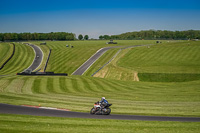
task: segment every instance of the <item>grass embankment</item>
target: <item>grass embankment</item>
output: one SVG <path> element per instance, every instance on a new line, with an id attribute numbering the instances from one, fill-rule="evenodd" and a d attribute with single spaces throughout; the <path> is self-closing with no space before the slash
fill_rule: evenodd
<path id="1" fill-rule="evenodd" d="M 200 116 L 200 100 L 199 81 L 180 83 L 150 83 L 125 81 L 111 80 L 81 76 L 57 77 L 37 77 L 17 76 L 15 77 L 2 77 L 0 81 L 0 101 L 4 103 L 20 105 L 24 104 L 33 105 L 37 105 L 41 104 L 41 106 L 52 107 L 65 108 L 74 111 L 89 112 L 92 107 L 94 102 L 98 101 L 103 95 L 113 104 L 112 109 L 112 113 L 121 114 L 147 115 L 170 116 Z"/>
<path id="2" fill-rule="evenodd" d="M 113 133 L 120 132 L 131 132 L 144 133 L 148 132 L 161 133 L 175 133 L 179 132 L 184 133 L 198 133 L 200 129 L 200 123 L 198 122 L 167 122 L 145 121 L 139 121 L 117 120 L 103 120 L 89 119 L 67 118 L 45 117 L 33 116 L 11 115 L 0 115 L 0 129 L 1 133 L 7 132 L 12 133 L 16 133 L 21 132 L 25 133 L 27 132 L 31 133 L 46 132 L 56 132 L 60 133 L 65 132 L 83 132 L 81 133 L 88 132 L 109 132 Z"/>
<path id="3" fill-rule="evenodd" d="M 135 80 L 135 75 L 138 74 L 140 81 L 146 81 L 169 82 L 178 82 L 191 81 L 200 79 L 200 55 L 198 54 L 200 51 L 200 46 L 199 42 L 187 41 L 180 42 L 174 42 L 170 43 L 170 42 L 156 45 L 148 47 L 140 47 L 127 49 L 123 50 L 115 60 L 107 66 L 95 76 L 100 77 L 104 76 L 102 77 L 108 78 L 122 80 Z"/>
<path id="4" fill-rule="evenodd" d="M 32 64 L 34 57 L 34 52 L 32 48 L 31 47 L 24 44 L 16 43 L 15 46 L 15 53 L 9 62 L 4 66 L 2 70 L 0 70 L 0 75 L 15 74 L 19 72 L 21 72 L 27 68 Z"/>
<path id="5" fill-rule="evenodd" d="M 8 59 L 11 55 L 12 55 L 13 51 L 14 48 L 12 44 L 8 43 L 0 43 L 0 54 L 1 52 L 0 57 L 0 69 L 1 67 Z"/>

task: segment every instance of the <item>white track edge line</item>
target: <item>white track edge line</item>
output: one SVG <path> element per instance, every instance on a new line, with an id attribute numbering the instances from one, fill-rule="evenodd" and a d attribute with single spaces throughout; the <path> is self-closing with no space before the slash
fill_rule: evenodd
<path id="1" fill-rule="evenodd" d="M 90 58 L 86 61 L 77 69 L 70 75 L 73 75 L 77 70 L 78 72 L 78 69 L 82 67 L 86 62 L 87 64 L 87 61 L 91 59 L 93 56 L 101 50 L 104 48 L 102 48 L 100 49 L 97 51 L 95 51 L 97 52 L 93 54 Z"/>

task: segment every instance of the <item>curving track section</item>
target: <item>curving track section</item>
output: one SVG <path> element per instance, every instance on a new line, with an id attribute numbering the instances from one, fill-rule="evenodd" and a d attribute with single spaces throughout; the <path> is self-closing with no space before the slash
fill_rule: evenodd
<path id="1" fill-rule="evenodd" d="M 13 105 L 3 104 L 0 103 L 0 113 L 3 114 L 21 114 L 25 115 L 44 116 L 60 117 L 77 118 L 83 118 L 102 119 L 109 119 L 128 120 L 135 120 L 154 121 L 172 121 L 191 122 L 200 122 L 200 117 L 169 117 L 161 116 L 163 117 L 157 116 L 146 116 L 128 115 L 119 115 L 113 114 L 106 116 L 108 115 L 91 115 L 88 113 L 75 112 L 60 110 L 51 109 L 39 108 L 30 107 Z"/>
<path id="2" fill-rule="evenodd" d="M 43 59 L 43 53 L 41 49 L 37 46 L 32 44 L 29 44 L 29 47 L 30 45 L 33 49 L 35 53 L 35 58 L 32 64 L 31 63 L 31 67 L 30 65 L 27 69 L 31 69 L 33 71 L 40 66 L 41 63 Z"/>

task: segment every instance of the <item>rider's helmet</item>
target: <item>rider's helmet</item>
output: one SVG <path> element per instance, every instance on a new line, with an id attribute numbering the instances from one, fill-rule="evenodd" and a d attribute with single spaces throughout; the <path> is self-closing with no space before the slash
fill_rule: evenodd
<path id="1" fill-rule="evenodd" d="M 103 96 L 101 100 L 104 100 L 106 98 L 104 97 Z"/>

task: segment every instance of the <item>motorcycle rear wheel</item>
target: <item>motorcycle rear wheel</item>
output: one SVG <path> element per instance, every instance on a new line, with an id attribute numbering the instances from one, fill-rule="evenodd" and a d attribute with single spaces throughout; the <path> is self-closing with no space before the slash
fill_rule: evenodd
<path id="1" fill-rule="evenodd" d="M 90 114 L 93 114 L 91 115 L 95 114 L 95 109 L 93 107 L 90 112 Z"/>

